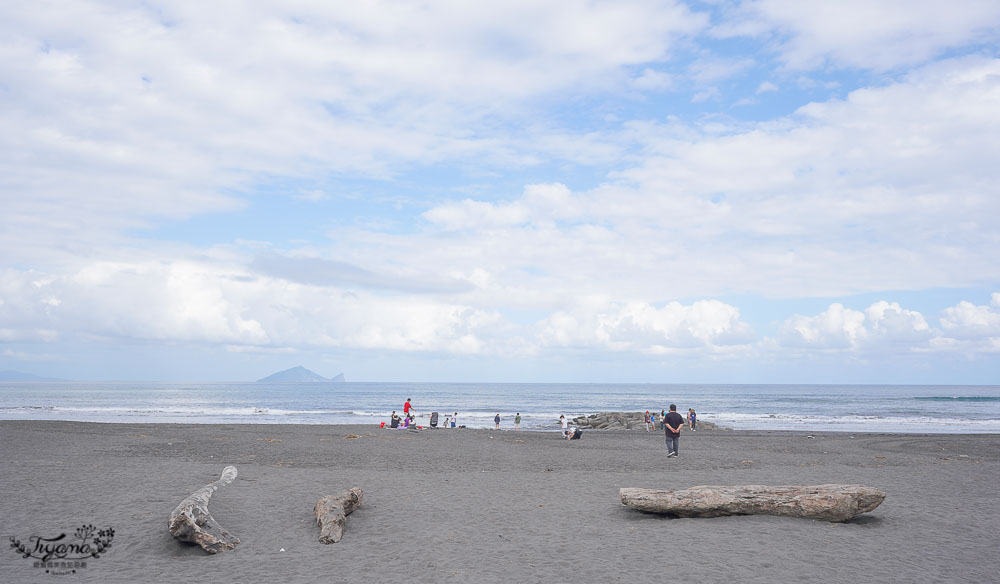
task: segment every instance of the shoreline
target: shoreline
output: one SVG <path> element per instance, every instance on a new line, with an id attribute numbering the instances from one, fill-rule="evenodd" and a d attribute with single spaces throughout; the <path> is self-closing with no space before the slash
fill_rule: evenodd
<path id="1" fill-rule="evenodd" d="M 230 422 L 204 421 L 118 421 L 73 420 L 61 419 L 28 419 L 0 418 L 0 423 L 55 423 L 78 424 L 99 424 L 113 426 L 147 425 L 152 426 L 199 426 L 282 427 L 322 427 L 355 428 L 367 430 L 380 430 L 379 423 L 295 422 L 254 422 L 236 421 Z M 964 431 L 945 431 L 871 430 L 795 429 L 733 428 L 705 420 L 699 420 L 699 432 L 779 433 L 849 435 L 892 435 L 915 436 L 989 436 L 1000 437 L 1000 432 Z M 503 427 L 498 431 L 511 433 L 532 432 L 544 434 L 559 433 L 558 421 L 554 421 L 552 428 L 526 427 L 516 430 L 511 427 Z M 643 432 L 643 428 L 580 428 L 586 433 L 636 433 Z M 498 432 L 494 428 L 486 426 L 476 427 L 466 427 L 453 430 Z M 453 428 L 433 428 L 425 426 L 418 431 L 447 431 Z M 385 430 L 415 431 L 401 428 L 390 429 L 387 422 Z M 684 435 L 692 432 L 685 424 Z M 662 433 L 662 427 L 648 433 Z"/>
<path id="2" fill-rule="evenodd" d="M 345 582 L 402 577 L 414 582 L 536 582 L 546 580 L 625 582 L 669 564 L 672 577 L 701 582 L 855 582 L 859 572 L 869 581 L 912 581 L 947 578 L 953 582 L 989 581 L 1000 568 L 991 543 L 1000 524 L 994 485 L 1000 482 L 1000 435 L 811 432 L 791 430 L 682 432 L 679 459 L 666 459 L 662 432 L 635 430 L 585 431 L 582 441 L 562 441 L 557 431 L 469 429 L 463 432 L 399 431 L 364 425 L 124 423 L 0 420 L 2 537 L 52 536 L 88 524 L 115 529 L 113 546 L 72 578 L 82 582 L 163 582 L 187 579 L 305 583 L 320 579 Z M 883 489 L 888 497 L 878 509 L 842 524 L 767 516 L 673 519 L 631 511 L 618 501 L 619 487 L 679 489 L 712 484 L 821 484 L 856 483 Z M 165 528 L 167 515 L 186 495 L 215 480 L 229 463 L 238 467 L 238 479 L 216 492 L 208 507 L 217 521 L 243 541 L 235 550 L 214 556 L 172 539 Z M 364 489 L 364 504 L 348 518 L 343 541 L 328 546 L 320 544 L 312 509 L 318 498 L 355 486 Z M 8 549 L 0 551 L 0 569 L 15 582 L 51 581 L 51 576 Z M 934 526 L 933 553 L 929 553 L 927 533 Z"/>

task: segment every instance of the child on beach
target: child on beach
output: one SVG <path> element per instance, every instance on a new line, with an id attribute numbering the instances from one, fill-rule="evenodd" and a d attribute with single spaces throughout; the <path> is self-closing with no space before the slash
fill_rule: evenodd
<path id="1" fill-rule="evenodd" d="M 696 429 L 696 414 L 694 408 L 689 408 L 688 417 L 689 428 L 693 431 Z"/>
<path id="2" fill-rule="evenodd" d="M 564 415 L 560 415 L 559 421 L 561 426 L 561 430 L 564 437 L 568 434 L 568 421 Z"/>
<path id="3" fill-rule="evenodd" d="M 514 430 L 519 430 L 520 428 L 521 417 L 519 413 L 517 413 L 514 419 Z"/>
<path id="4" fill-rule="evenodd" d="M 499 430 L 500 428 L 500 424 L 501 418 L 499 414 L 500 413 L 497 413 L 494 419 L 495 425 L 495 429 Z"/>

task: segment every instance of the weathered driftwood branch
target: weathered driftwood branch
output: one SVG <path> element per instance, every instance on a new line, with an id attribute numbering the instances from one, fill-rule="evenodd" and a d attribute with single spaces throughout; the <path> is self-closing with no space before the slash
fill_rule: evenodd
<path id="1" fill-rule="evenodd" d="M 814 486 L 766 486 L 754 485 L 732 486 L 698 486 L 683 490 L 671 491 L 634 488 L 621 488 L 620 495 L 623 504 L 642 511 L 675 515 L 681 517 L 715 517 L 727 515 L 765 514 L 798 517 L 835 522 L 846 521 L 861 513 L 872 511 L 885 499 L 885 493 L 879 489 L 849 484 L 829 484 Z"/>
<path id="2" fill-rule="evenodd" d="M 213 494 L 219 487 L 231 483 L 237 476 L 236 466 L 225 466 L 220 479 L 199 489 L 183 500 L 170 514 L 168 525 L 171 535 L 179 540 L 196 544 L 213 554 L 233 549 L 240 543 L 239 539 L 217 523 L 208 511 L 208 504 Z"/>
<path id="3" fill-rule="evenodd" d="M 346 516 L 350 514 L 361 505 L 363 493 L 361 488 L 354 487 L 334 496 L 325 496 L 319 499 L 314 508 L 314 514 L 321 529 L 321 534 L 319 541 L 324 544 L 336 543 L 342 539 L 346 521 Z"/>

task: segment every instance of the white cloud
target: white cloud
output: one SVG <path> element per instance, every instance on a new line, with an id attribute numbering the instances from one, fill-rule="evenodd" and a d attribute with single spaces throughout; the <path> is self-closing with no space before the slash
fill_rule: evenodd
<path id="1" fill-rule="evenodd" d="M 889 353 L 960 353 L 970 358 L 981 354 L 995 352 L 1000 338 L 1000 293 L 994 293 L 991 306 L 978 306 L 966 301 L 945 309 L 940 329 L 932 328 L 921 313 L 901 307 L 899 303 L 884 301 L 875 302 L 862 312 L 846 308 L 838 303 L 831 304 L 825 311 L 815 316 L 794 315 L 783 323 L 779 336 L 780 343 L 787 347 L 812 349 L 849 351 L 861 356 Z"/>
<path id="2" fill-rule="evenodd" d="M 930 338 L 932 331 L 921 313 L 903 308 L 896 302 L 878 301 L 865 310 L 866 321 L 872 334 L 890 341 L 917 342 Z"/>
<path id="3" fill-rule="evenodd" d="M 760 94 L 768 92 L 774 92 L 779 90 L 778 86 L 770 82 L 764 80 L 758 87 L 755 93 L 759 95 Z"/>
<path id="4" fill-rule="evenodd" d="M 132 263 L 101 262 L 91 264 L 68 276 L 47 278 L 38 287 L 29 281 L 38 275 L 7 270 L 0 274 L 4 303 L 0 307 L 0 320 L 8 324 L 6 340 L 29 340 L 38 336 L 39 325 L 48 324 L 64 336 L 83 335 L 119 339 L 206 343 L 234 347 L 247 347 L 282 351 L 295 346 L 319 346 L 461 353 L 478 353 L 485 347 L 478 335 L 500 324 L 499 314 L 419 296 L 378 296 L 360 290 L 304 285 L 281 279 L 258 276 L 234 264 L 187 261 Z"/>
<path id="5" fill-rule="evenodd" d="M 785 322 L 780 331 L 780 339 L 783 344 L 795 347 L 811 347 L 821 349 L 853 349 L 863 342 L 869 333 L 864 326 L 865 316 L 862 312 L 845 308 L 842 304 L 834 303 L 825 311 L 814 317 L 794 315 Z"/>
<path id="6" fill-rule="evenodd" d="M 992 293 L 991 304 L 987 306 L 974 304 L 968 301 L 964 301 L 953 307 L 944 310 L 944 315 L 941 319 L 941 325 L 944 331 L 956 339 L 1000 339 L 1000 293 Z"/>
<path id="7" fill-rule="evenodd" d="M 604 150 L 593 136 L 582 149 L 549 128 L 547 139 L 525 139 L 523 120 L 538 101 L 561 92 L 619 92 L 634 68 L 669 59 L 674 43 L 703 29 L 708 19 L 674 0 L 630 0 L 615 3 L 574 0 L 553 5 L 524 1 L 485 6 L 459 3 L 369 2 L 359 5 L 253 2 L 236 9 L 213 4 L 75 2 L 56 10 L 42 3 L 5 5 L 0 20 L 0 127 L 0 196 L 4 206 L 0 253 L 62 262 L 65 248 L 119 242 L 115 236 L 123 230 L 148 227 L 156 218 L 186 218 L 200 213 L 235 210 L 242 204 L 233 194 L 257 189 L 262 179 L 324 175 L 388 177 L 412 165 L 475 160 L 477 166 L 538 164 L 532 149 L 552 148 L 554 156 L 593 158 Z M 298 194 L 310 200 L 322 198 L 318 189 Z M 23 244 L 31 239 L 51 242 L 41 246 Z"/>
<path id="8" fill-rule="evenodd" d="M 649 68 L 645 68 L 638 77 L 633 80 L 633 85 L 637 88 L 642 90 L 657 91 L 669 90 L 674 88 L 676 83 L 672 75 Z"/>
<path id="9" fill-rule="evenodd" d="M 1000 184 L 1000 60 L 976 56 L 942 61 L 836 100 L 813 103 L 777 120 L 747 123 L 708 111 L 732 81 L 760 70 L 760 58 L 717 59 L 691 42 L 708 26 L 707 17 L 671 0 L 545 3 L 522 1 L 497 5 L 402 2 L 335 5 L 251 2 L 238 11 L 212 4 L 74 2 L 58 10 L 32 2 L 0 8 L 0 256 L 0 343 L 36 343 L 85 337 L 216 344 L 231 352 L 281 353 L 319 347 L 485 355 L 554 351 L 714 355 L 761 349 L 738 306 L 707 299 L 745 294 L 776 298 L 830 297 L 876 291 L 978 286 L 1000 280 L 1000 264 L 994 261 Z M 749 3 L 716 34 L 757 36 L 794 70 L 822 66 L 889 70 L 996 34 L 997 3 L 959 2 L 938 19 L 936 5 L 854 2 L 816 9 L 764 0 Z M 984 352 L 999 347 L 997 297 L 989 307 L 964 302 L 946 310 L 937 329 L 916 312 L 886 300 L 859 312 L 836 303 L 820 315 L 791 317 L 780 340 L 807 350 Z M 274 193 L 314 203 L 302 206 L 331 217 L 330 238 L 288 242 L 238 241 L 228 248 L 156 241 L 154 227 L 200 214 L 236 212 Z M 375 189 L 424 211 L 413 225 L 406 216 L 356 217 L 371 212 L 364 180 L 346 205 L 325 178 L 382 180 Z M 473 186 L 453 202 L 453 174 L 481 177 L 483 196 Z M 218 240 L 271 236 L 244 232 L 220 221 Z M 696 108 L 674 94 L 687 75 Z M 669 115 L 686 109 L 708 112 L 687 122 Z M 758 95 L 779 88 L 754 77 Z M 689 67 L 672 60 L 677 50 L 694 59 Z"/>
<path id="10" fill-rule="evenodd" d="M 1000 157 L 999 118 L 1000 60 L 973 58 L 943 62 L 916 72 L 900 83 L 852 92 L 845 100 L 811 104 L 790 117 L 754 125 L 734 124 L 727 131 L 672 124 L 634 125 L 637 136 L 645 133 L 650 155 L 641 165 L 613 175 L 627 182 L 595 190 L 593 196 L 605 201 L 603 222 L 646 225 L 660 232 L 657 248 L 672 258 L 699 258 L 689 266 L 671 260 L 669 272 L 685 283 L 704 279 L 703 263 L 724 268 L 741 289 L 777 296 L 831 296 L 878 290 L 965 286 L 1000 279 L 1000 266 L 987 254 L 962 251 L 991 248 L 999 233 L 996 223 L 984 219 L 1000 215 L 1000 203 L 991 186 L 1000 182 L 1000 168 L 990 161 Z M 684 296 L 718 294 L 721 290 L 703 287 Z M 629 240 L 639 232 L 634 227 L 619 232 Z"/>
<path id="11" fill-rule="evenodd" d="M 429 210 L 423 214 L 425 219 L 445 229 L 473 231 L 492 227 L 515 226 L 530 223 L 549 223 L 553 221 L 573 218 L 579 214 L 578 204 L 569 189 L 562 183 L 527 185 L 521 197 L 511 202 L 495 204 L 467 199 L 459 202 L 442 204 Z"/>
<path id="12" fill-rule="evenodd" d="M 991 0 L 959 0 L 944 6 L 936 0 L 844 0 L 836 2 L 802 2 L 794 0 L 744 0 L 724 23 L 714 29 L 714 34 L 724 37 L 735 36 L 776 37 L 777 50 L 782 61 L 791 69 L 805 69 L 821 67 L 827 64 L 864 69 L 884 70 L 923 63 L 949 49 L 994 40 L 1000 28 L 1000 4 Z"/>
<path id="13" fill-rule="evenodd" d="M 553 347 L 581 347 L 660 354 L 686 349 L 723 349 L 730 346 L 751 344 L 754 340 L 753 328 L 741 320 L 737 308 L 718 301 L 698 301 L 686 306 L 676 302 L 669 303 L 660 308 L 643 302 L 633 302 L 625 304 L 607 304 L 599 302 L 583 302 L 572 311 L 558 311 L 540 323 L 540 339 L 543 345 Z"/>

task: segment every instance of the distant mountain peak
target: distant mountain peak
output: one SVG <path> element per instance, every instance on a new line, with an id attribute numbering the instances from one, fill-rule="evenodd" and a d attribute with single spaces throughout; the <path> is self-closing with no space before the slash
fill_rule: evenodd
<path id="1" fill-rule="evenodd" d="M 343 373 L 329 379 L 301 366 L 297 366 L 292 368 L 278 372 L 264 378 L 258 380 L 258 382 L 342 382 L 346 380 Z"/>

